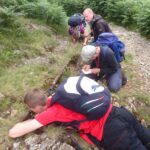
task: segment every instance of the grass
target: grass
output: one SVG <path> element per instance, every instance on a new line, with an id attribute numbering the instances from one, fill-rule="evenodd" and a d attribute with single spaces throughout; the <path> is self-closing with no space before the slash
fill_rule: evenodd
<path id="1" fill-rule="evenodd" d="M 30 87 L 36 86 L 39 87 L 42 85 L 42 81 L 43 81 L 45 75 L 47 75 L 48 65 L 42 65 L 38 64 L 32 65 L 28 64 L 30 65 L 25 65 L 23 66 L 10 68 L 6 70 L 1 73 L 0 80 L 1 84 L 0 85 L 0 91 L 6 95 L 13 95 L 17 97 L 18 96 L 23 94 L 25 90 L 29 88 Z"/>
<path id="2" fill-rule="evenodd" d="M 51 37 L 52 35 L 52 30 L 51 32 L 50 28 L 42 27 L 42 25 L 35 25 L 34 26 L 32 22 L 28 20 L 23 22 L 26 24 L 27 24 L 24 28 L 24 34 L 22 35 L 18 35 L 16 29 L 9 32 L 2 32 L 2 34 L 0 34 L 0 45 L 2 45 L 0 49 L 0 67 L 8 67 L 17 64 L 21 63 L 23 57 L 24 58 L 30 58 L 42 55 L 46 55 L 46 51 L 44 47 L 47 45 L 51 45 L 52 48 L 55 48 L 57 45 L 56 40 Z M 33 27 L 32 29 L 28 29 L 30 25 L 33 25 Z"/>
<path id="3" fill-rule="evenodd" d="M 139 75 L 138 72 L 138 65 L 133 63 L 133 57 L 129 52 L 127 55 L 126 53 L 126 58 L 122 65 L 123 65 L 124 69 L 128 79 L 128 81 L 127 85 L 122 88 L 117 94 L 118 98 L 119 96 L 119 101 L 120 105 L 121 105 L 125 106 L 130 105 L 129 98 L 130 100 L 132 99 L 136 104 L 135 106 L 137 110 L 138 118 L 141 118 L 145 120 L 147 124 L 150 124 L 150 114 L 149 110 L 150 102 L 150 93 L 144 90 L 141 90 L 141 86 L 142 88 L 144 83 L 143 81 Z"/>
<path id="4" fill-rule="evenodd" d="M 35 24 L 35 21 L 23 19 L 22 23 L 24 24 L 25 36 L 17 36 L 12 30 L 11 33 L 13 34 L 4 34 L 4 31 L 0 36 L 0 84 L 0 92 L 5 96 L 4 100 L 0 101 L 0 112 L 1 110 L 0 119 L 0 133 L 1 131 L 0 139 L 0 143 L 3 143 L 3 146 L 0 146 L 0 149 L 6 149 L 7 145 L 11 145 L 14 141 L 8 137 L 8 131 L 11 126 L 20 120 L 21 117 L 25 114 L 27 110 L 23 102 L 23 96 L 26 90 L 34 87 L 43 88 L 45 91 L 49 88 L 52 82 L 56 75 L 58 75 L 62 67 L 69 61 L 71 57 L 75 55 L 79 52 L 81 48 L 79 44 L 74 45 L 68 42 L 64 46 L 64 40 L 68 41 L 69 40 L 61 35 L 54 35 L 53 31 L 47 26 L 41 24 L 43 23 Z M 44 62 L 34 62 L 34 59 L 39 56 L 44 58 L 48 58 L 48 62 L 42 63 Z M 65 73 L 65 77 L 69 76 L 71 71 L 67 70 Z M 34 27 L 30 30 L 28 29 L 28 25 L 33 25 Z M 12 117 L 13 112 L 17 111 L 17 113 Z M 33 62 L 29 61 L 33 58 Z M 48 46 L 48 49 L 44 48 Z M 57 132 L 60 133 L 60 131 Z"/>
<path id="5" fill-rule="evenodd" d="M 126 56 L 125 57 L 124 64 L 128 64 L 129 66 L 129 64 L 133 64 L 133 56 L 129 53 L 128 53 L 124 55 Z"/>
<path id="6" fill-rule="evenodd" d="M 59 35 L 55 33 L 47 26 L 43 25 L 43 23 L 39 21 L 35 20 L 23 19 L 21 24 L 24 24 L 24 32 L 19 36 L 12 31 L 10 32 L 13 34 L 0 34 L 0 86 L 0 92 L 5 96 L 4 100 L 0 101 L 0 141 L 0 146 L 2 142 L 4 146 L 0 149 L 6 149 L 7 145 L 11 145 L 14 141 L 8 137 L 8 131 L 11 126 L 20 120 L 20 118 L 25 115 L 27 110 L 23 102 L 23 96 L 26 90 L 35 87 L 41 88 L 47 90 L 51 85 L 53 80 L 60 72 L 63 67 L 70 59 L 74 57 L 74 61 L 76 62 L 81 49 L 81 44 L 74 44 L 70 42 L 68 38 L 63 35 Z M 117 94 L 118 100 L 121 105 L 128 105 L 127 99 L 134 97 L 136 101 L 140 101 L 146 104 L 146 107 L 140 107 L 137 109 L 141 117 L 145 119 L 148 124 L 150 123 L 150 116 L 148 108 L 150 104 L 150 95 L 140 90 L 141 82 L 136 70 L 136 65 L 133 61 L 133 56 L 130 54 L 126 54 L 126 58 L 122 64 L 126 73 L 128 77 L 128 84 L 121 89 Z M 47 128 L 46 131 L 50 137 L 56 138 L 60 135 L 64 133 L 64 128 L 60 127 L 56 127 L 52 126 Z M 78 74 L 76 67 L 72 65 L 67 68 L 62 76 L 61 81 L 66 77 Z M 45 58 L 48 58 L 48 62 L 37 62 L 35 61 L 38 56 Z M 81 145 L 86 149 L 89 145 L 85 144 L 80 138 Z M 73 135 L 78 139 L 80 137 L 74 133 Z M 12 117 L 13 111 L 17 111 L 17 115 L 16 113 Z M 10 114 L 7 114 L 7 111 L 10 111 Z M 31 25 L 31 29 L 27 28 Z M 34 61 L 30 62 L 31 58 Z M 21 36 L 24 34 L 26 36 Z"/>

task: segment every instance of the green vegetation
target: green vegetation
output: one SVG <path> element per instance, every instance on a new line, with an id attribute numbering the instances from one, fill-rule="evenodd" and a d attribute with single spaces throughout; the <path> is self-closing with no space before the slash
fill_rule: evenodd
<path id="1" fill-rule="evenodd" d="M 117 1 L 111 0 L 100 0 L 102 1 L 96 0 L 82 0 L 84 1 L 79 0 L 73 1 L 75 0 L 65 0 L 63 1 L 59 0 L 53 1 L 55 0 L 42 0 L 44 1 L 36 0 L 12 0 L 14 1 L 8 0 L 2 0 L 0 3 L 0 20 L 1 24 L 0 26 L 0 30 L 2 30 L 1 26 L 7 25 L 4 27 L 11 26 L 19 26 L 18 18 L 19 14 L 27 17 L 39 19 L 45 23 L 49 25 L 54 28 L 56 32 L 60 32 L 64 33 L 66 29 L 67 25 L 67 18 L 66 14 L 69 16 L 77 12 L 83 13 L 84 8 L 91 7 L 94 11 L 95 12 L 100 14 L 107 19 L 116 23 L 120 25 L 134 29 L 139 29 L 140 33 L 146 37 L 150 37 L 150 28 L 149 30 L 150 22 L 150 1 L 148 0 L 115 0 Z"/>
<path id="2" fill-rule="evenodd" d="M 0 36 L 0 76 L 0 92 L 5 96 L 4 100 L 0 101 L 0 109 L 1 113 L 0 118 L 0 130 L 1 134 L 0 139 L 0 143 L 4 143 L 2 148 L 0 145 L 0 149 L 4 149 L 14 142 L 8 138 L 8 131 L 11 126 L 19 120 L 23 116 L 26 114 L 27 109 L 23 103 L 23 96 L 25 92 L 31 88 L 36 87 L 46 90 L 51 86 L 52 82 L 56 75 L 58 75 L 62 67 L 69 61 L 71 57 L 78 54 L 81 46 L 77 44 L 75 46 L 70 42 L 68 42 L 68 38 L 61 35 L 55 35 L 54 31 L 53 31 L 52 27 L 47 26 L 42 22 L 38 22 L 37 20 L 22 18 L 21 26 L 25 29 L 25 36 L 18 36 L 14 33 L 15 31 L 12 27 L 11 32 L 13 34 L 4 34 L 4 31 Z M 70 74 L 71 70 L 66 70 L 64 78 Z M 18 112 L 13 115 L 16 110 Z"/>
<path id="3" fill-rule="evenodd" d="M 0 149 L 6 149 L 6 145 L 10 145 L 13 141 L 8 138 L 8 129 L 21 118 L 27 111 L 23 103 L 23 96 L 26 90 L 36 87 L 46 90 L 51 86 L 53 80 L 67 62 L 72 58 L 74 58 L 74 63 L 76 63 L 81 47 L 81 44 L 72 44 L 67 37 L 67 15 L 69 16 L 77 12 L 82 12 L 84 8 L 89 7 L 93 8 L 94 11 L 102 15 L 107 19 L 127 27 L 131 27 L 138 28 L 143 35 L 148 36 L 150 35 L 150 4 L 149 0 L 140 1 L 140 0 L 98 0 L 76 0 L 78 1 L 70 0 L 41 0 L 1 0 L 0 3 L 0 92 L 5 96 L 4 100 L 0 101 L 0 143 L 6 143 Z M 127 54 L 123 65 L 129 81 L 129 85 L 125 86 L 117 95 L 121 100 L 121 105 L 126 105 L 128 97 L 135 97 L 136 100 L 142 102 L 146 105 L 150 106 L 150 96 L 142 91 L 140 91 L 141 82 L 133 68 L 134 68 L 133 57 L 131 54 Z M 70 65 L 65 71 L 61 80 L 61 81 L 68 76 L 78 74 L 74 65 Z M 64 131 L 60 128 L 49 127 L 47 130 L 49 135 L 53 137 L 53 132 L 55 133 L 54 138 Z M 148 123 L 150 120 L 149 115 L 145 114 L 148 112 L 148 108 L 143 109 L 139 107 L 140 114 Z M 134 82 L 138 80 L 138 84 Z"/>
<path id="4" fill-rule="evenodd" d="M 139 28 L 141 34 L 149 37 L 150 39 L 150 27 L 149 29 L 150 23 L 150 1 L 145 1 L 143 4 L 142 11 L 140 11 L 137 15 L 137 25 Z"/>

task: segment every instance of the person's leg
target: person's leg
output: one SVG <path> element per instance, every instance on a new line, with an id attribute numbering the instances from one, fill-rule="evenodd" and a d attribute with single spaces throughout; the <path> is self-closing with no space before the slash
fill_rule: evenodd
<path id="1" fill-rule="evenodd" d="M 150 130 L 149 130 L 145 127 L 134 117 L 132 113 L 130 113 L 127 109 L 123 108 L 119 108 L 118 110 L 119 112 L 117 113 L 120 113 L 124 120 L 125 120 L 131 124 L 135 131 L 138 137 L 146 147 L 150 149 Z"/>
<path id="2" fill-rule="evenodd" d="M 120 111 L 117 110 L 117 108 L 115 108 L 108 119 L 104 128 L 104 132 L 103 139 L 100 143 L 100 147 L 101 146 L 106 150 L 147 150 L 146 148 L 141 141 L 137 135 L 136 131 L 134 129 L 131 124 L 130 124 L 120 115 Z"/>
<path id="3" fill-rule="evenodd" d="M 119 69 L 107 79 L 107 85 L 110 91 L 115 92 L 119 91 L 122 86 L 122 73 L 121 68 Z"/>
<path id="4" fill-rule="evenodd" d="M 127 78 L 123 69 L 122 70 L 122 84 L 123 86 L 126 85 L 127 81 Z"/>

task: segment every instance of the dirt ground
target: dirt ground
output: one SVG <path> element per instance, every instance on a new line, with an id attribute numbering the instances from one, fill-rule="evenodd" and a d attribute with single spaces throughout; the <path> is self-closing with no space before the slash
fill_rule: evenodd
<path id="1" fill-rule="evenodd" d="M 136 32 L 130 31 L 124 28 L 119 26 L 111 25 L 113 32 L 120 37 L 121 40 L 125 43 L 126 47 L 126 53 L 130 53 L 133 57 L 133 60 L 136 65 L 136 68 L 133 68 L 137 73 L 140 77 L 142 81 L 143 85 L 141 88 L 146 91 L 150 94 L 150 84 L 149 86 L 150 80 L 150 40 L 148 40 L 140 35 L 140 34 Z"/>

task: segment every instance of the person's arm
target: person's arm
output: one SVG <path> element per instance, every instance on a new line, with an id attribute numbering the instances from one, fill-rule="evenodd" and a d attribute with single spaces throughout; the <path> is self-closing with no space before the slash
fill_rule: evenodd
<path id="1" fill-rule="evenodd" d="M 103 22 L 100 20 L 99 19 L 96 23 L 96 27 L 98 35 L 104 32 L 106 32 L 105 29 Z"/>
<path id="2" fill-rule="evenodd" d="M 106 64 L 105 68 L 101 68 L 101 73 L 105 74 L 106 76 L 109 75 L 110 75 L 116 72 L 119 67 L 120 69 L 120 65 L 117 61 L 112 50 L 110 49 L 107 50 L 105 56 L 106 54 L 105 59 L 106 60 L 105 63 L 106 63 L 105 66 Z"/>
<path id="3" fill-rule="evenodd" d="M 109 26 L 105 20 L 101 19 L 97 21 L 96 24 L 98 31 L 96 31 L 100 34 L 104 32 L 112 32 Z"/>
<path id="4" fill-rule="evenodd" d="M 32 120 L 28 120 L 23 122 L 18 123 L 12 127 L 9 131 L 9 136 L 12 138 L 14 138 L 22 136 L 35 130 L 43 126 L 43 125 L 36 120 L 34 119 L 30 119 Z"/>

